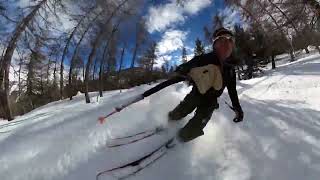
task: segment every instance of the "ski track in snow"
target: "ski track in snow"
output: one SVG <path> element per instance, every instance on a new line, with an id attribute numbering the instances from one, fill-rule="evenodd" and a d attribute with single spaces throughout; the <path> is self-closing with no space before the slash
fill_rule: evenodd
<path id="1" fill-rule="evenodd" d="M 320 55 L 314 54 L 291 63 L 284 64 L 273 70 L 267 70 L 263 77 L 238 82 L 238 91 L 241 104 L 245 113 L 244 122 L 235 125 L 232 121 L 234 113 L 224 104 L 225 100 L 230 101 L 226 91 L 220 99 L 220 109 L 215 112 L 205 129 L 205 135 L 189 143 L 183 144 L 171 150 L 156 162 L 129 179 L 134 180 L 161 180 L 165 179 L 172 180 L 196 179 L 205 180 L 299 180 L 303 179 L 318 180 L 320 173 Z M 78 95 L 72 101 L 66 100 L 54 102 L 33 111 L 10 122 L 0 122 L 0 180 L 82 180 L 95 179 L 96 174 L 101 171 L 125 164 L 142 156 L 151 151 L 167 139 L 167 135 L 158 135 L 127 146 L 123 146 L 115 148 L 106 148 L 108 139 L 120 137 L 141 132 L 159 126 L 170 126 L 172 133 L 192 116 L 192 113 L 178 123 L 168 124 L 166 116 L 168 112 L 176 106 L 191 89 L 183 82 L 169 87 L 139 102 L 108 118 L 105 124 L 101 125 L 97 122 L 97 118 L 112 111 L 114 107 L 121 104 L 155 85 L 145 85 L 126 90 L 105 92 L 103 98 L 96 99 L 97 93 L 91 93 L 92 104 L 85 104 L 84 95 Z M 100 179 L 116 179 L 111 176 L 101 176 Z"/>

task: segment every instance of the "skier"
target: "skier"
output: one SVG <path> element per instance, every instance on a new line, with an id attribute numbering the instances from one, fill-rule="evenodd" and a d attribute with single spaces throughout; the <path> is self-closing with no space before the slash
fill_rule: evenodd
<path id="1" fill-rule="evenodd" d="M 203 129 L 212 116 L 213 111 L 219 107 L 217 100 L 221 95 L 226 86 L 232 103 L 232 108 L 236 114 L 233 120 L 236 123 L 243 121 L 243 112 L 240 105 L 236 89 L 236 77 L 234 68 L 235 64 L 234 60 L 231 56 L 232 51 L 235 44 L 232 32 L 224 28 L 219 28 L 214 34 L 212 39 L 213 47 L 213 51 L 207 54 L 194 57 L 193 59 L 177 67 L 175 76 L 163 82 L 135 97 L 126 103 L 120 106 L 115 108 L 115 110 L 106 116 L 99 118 L 100 123 L 103 123 L 106 118 L 139 101 L 171 85 L 183 81 L 188 80 L 194 85 L 191 91 L 178 105 L 178 106 L 168 113 L 169 119 L 171 121 L 176 121 L 181 119 L 196 109 L 194 117 L 178 132 L 178 136 L 170 139 L 155 150 L 136 160 L 125 165 L 108 170 L 97 173 L 97 180 L 102 174 L 115 172 L 113 171 L 129 172 L 128 174 L 124 173 L 124 177 L 132 176 L 165 154 L 166 150 L 175 146 L 177 141 L 188 142 L 204 134 Z M 115 147 L 132 143 L 151 136 L 157 133 L 157 129 L 153 131 L 147 131 L 123 138 L 129 141 L 125 143 L 122 142 L 113 144 L 109 147 Z M 127 168 L 131 169 L 129 171 L 122 171 Z M 135 168 L 137 171 L 130 171 Z"/>
<path id="2" fill-rule="evenodd" d="M 189 77 L 188 78 L 193 86 L 191 91 L 173 110 L 168 113 L 169 121 L 176 121 L 181 119 L 196 109 L 195 114 L 183 128 L 178 133 L 178 137 L 179 141 L 186 142 L 190 141 L 204 134 L 203 129 L 212 116 L 213 111 L 220 107 L 216 99 L 221 96 L 226 86 L 232 103 L 232 108 L 236 114 L 233 120 L 236 123 L 243 121 L 243 112 L 241 107 L 239 101 L 236 89 L 236 76 L 234 68 L 236 64 L 231 56 L 235 43 L 234 37 L 232 32 L 222 27 L 216 30 L 213 35 L 212 41 L 213 51 L 207 54 L 200 55 L 195 57 L 189 61 L 177 67 L 175 72 L 177 76 Z"/>

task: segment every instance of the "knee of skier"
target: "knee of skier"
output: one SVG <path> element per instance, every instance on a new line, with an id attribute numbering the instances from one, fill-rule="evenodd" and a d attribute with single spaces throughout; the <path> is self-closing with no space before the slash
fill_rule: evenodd
<path id="1" fill-rule="evenodd" d="M 178 135 L 180 140 L 182 140 L 184 142 L 188 142 L 193 140 L 203 135 L 204 135 L 204 133 L 202 129 L 200 128 L 183 128 L 179 131 Z"/>
<path id="2" fill-rule="evenodd" d="M 174 111 L 170 111 L 168 114 L 169 121 L 170 120 L 180 120 L 182 118 L 179 112 Z"/>

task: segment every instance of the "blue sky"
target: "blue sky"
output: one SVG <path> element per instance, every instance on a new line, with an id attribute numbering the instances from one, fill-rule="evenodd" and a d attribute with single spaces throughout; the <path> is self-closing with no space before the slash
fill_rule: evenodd
<path id="1" fill-rule="evenodd" d="M 231 11 L 232 10 L 224 5 L 224 0 L 184 0 L 183 6 L 177 5 L 176 0 L 145 0 L 146 2 L 144 8 L 141 12 L 141 15 L 145 18 L 148 32 L 152 39 L 158 43 L 158 50 L 156 63 L 156 67 L 161 67 L 165 59 L 169 61 L 171 65 L 179 65 L 181 61 L 182 46 L 186 46 L 188 59 L 192 58 L 194 54 L 193 50 L 195 45 L 196 37 L 204 41 L 204 32 L 203 30 L 204 26 L 212 27 L 213 17 L 218 12 L 226 16 L 226 27 L 232 27 L 234 23 L 239 22 L 238 14 Z M 125 60 L 122 68 L 126 68 L 130 67 L 132 56 L 132 52 L 126 51 Z M 134 35 L 132 33 L 132 42 L 129 42 L 131 48 L 135 42 Z"/>
<path id="2" fill-rule="evenodd" d="M 230 25 L 239 20 L 236 13 L 230 12 L 232 11 L 224 6 L 224 0 L 184 0 L 184 6 L 177 5 L 176 0 L 144 0 L 147 2 L 141 12 L 142 16 L 146 19 L 148 32 L 152 39 L 158 43 L 158 58 L 156 67 L 160 67 L 164 63 L 163 59 L 169 60 L 171 65 L 180 64 L 181 56 L 181 49 L 182 45 L 186 46 L 189 59 L 193 57 L 193 50 L 196 38 L 204 39 L 203 27 L 206 25 L 211 26 L 212 18 L 218 11 L 226 15 L 228 19 L 227 21 Z M 134 43 L 134 34 L 128 34 L 129 45 L 130 51 L 127 49 L 124 60 L 123 68 L 128 68 L 131 63 L 132 55 L 131 51 Z M 60 18 L 65 26 L 63 29 L 71 29 L 74 24 L 69 21 L 67 17 Z M 31 4 L 31 0 L 17 0 L 19 7 L 24 7 Z M 119 58 L 122 45 L 119 45 Z M 87 59 L 85 51 L 82 58 Z"/>
<path id="3" fill-rule="evenodd" d="M 163 62 L 163 58 L 171 61 L 171 64 L 179 64 L 181 57 L 181 46 L 184 45 L 187 49 L 190 59 L 193 55 L 193 50 L 196 38 L 204 39 L 203 27 L 206 25 L 211 25 L 213 16 L 219 11 L 222 13 L 226 14 L 230 13 L 230 9 L 225 7 L 224 0 L 186 0 L 184 6 L 179 6 L 176 4 L 176 0 L 154 0 L 155 3 L 150 3 L 146 5 L 144 12 L 144 17 L 146 18 L 148 31 L 153 39 L 158 43 L 158 63 L 157 67 L 160 67 Z M 236 14 L 230 14 L 231 20 L 227 22 L 234 22 L 238 19 Z M 130 62 L 130 53 L 126 59 Z M 226 16 L 229 18 L 229 15 Z"/>

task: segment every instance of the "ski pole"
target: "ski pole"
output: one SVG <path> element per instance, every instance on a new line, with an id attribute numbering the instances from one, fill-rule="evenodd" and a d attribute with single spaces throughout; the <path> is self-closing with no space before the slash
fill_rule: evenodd
<path id="1" fill-rule="evenodd" d="M 107 115 L 102 117 L 98 117 L 100 118 L 98 119 L 101 125 L 102 124 L 105 122 L 105 119 L 111 116 L 116 113 L 120 112 L 120 111 L 134 103 L 135 103 L 145 98 L 141 95 L 136 96 L 133 100 L 132 100 L 128 102 L 127 103 L 117 107 L 115 107 L 113 111 Z"/>
<path id="2" fill-rule="evenodd" d="M 144 99 L 144 98 L 149 96 L 171 85 L 185 80 L 185 78 L 180 76 L 176 76 L 159 84 L 152 88 L 137 96 L 132 100 L 124 104 L 114 108 L 114 109 L 112 112 L 105 116 L 99 117 L 98 120 L 101 123 L 99 124 L 103 124 L 107 118 L 119 112 L 125 108 L 131 105 Z"/>
<path id="3" fill-rule="evenodd" d="M 229 104 L 225 101 L 225 103 L 229 108 L 235 112 L 235 109 Z"/>

